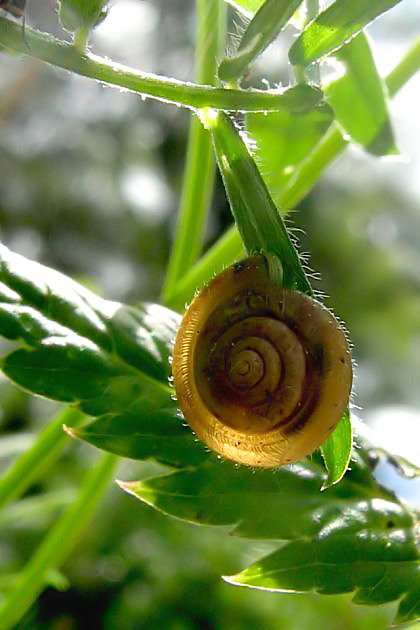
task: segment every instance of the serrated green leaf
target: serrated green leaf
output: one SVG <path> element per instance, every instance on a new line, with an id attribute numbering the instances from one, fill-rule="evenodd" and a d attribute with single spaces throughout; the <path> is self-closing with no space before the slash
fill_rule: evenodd
<path id="1" fill-rule="evenodd" d="M 224 81 L 230 81 L 238 79 L 259 54 L 261 54 L 288 22 L 303 0 L 266 0 L 259 9 L 248 26 L 243 34 L 238 46 L 237 52 L 223 59 L 219 66 L 218 73 L 220 79 Z"/>
<path id="2" fill-rule="evenodd" d="M 209 454 L 202 443 L 195 438 L 188 426 L 181 422 L 177 410 L 173 408 L 149 412 L 142 409 L 140 413 L 129 412 L 119 415 L 107 415 L 99 417 L 83 427 L 71 430 L 72 434 L 94 446 L 114 453 L 121 456 L 136 459 L 147 459 L 152 457 L 161 463 L 177 467 L 196 466 L 208 458 Z"/>
<path id="3" fill-rule="evenodd" d="M 74 32 L 80 29 L 90 29 L 96 25 L 103 15 L 103 7 L 107 4 L 107 0 L 60 0 L 59 5 L 59 18 L 62 25 L 66 30 Z"/>
<path id="4" fill-rule="evenodd" d="M 0 244 L 0 279 L 3 285 L 19 297 L 13 301 L 18 301 L 22 305 L 33 307 L 37 312 L 45 314 L 49 319 L 68 327 L 80 335 L 85 336 L 105 349 L 111 349 L 111 343 L 106 331 L 106 327 L 98 313 L 110 316 L 119 307 L 117 303 L 105 301 L 64 275 L 56 271 L 8 250 L 5 246 Z"/>
<path id="5" fill-rule="evenodd" d="M 58 272 L 26 259 L 0 245 L 0 334 L 24 345 L 3 357 L 1 365 L 6 376 L 32 393 L 77 405 L 84 413 L 97 418 L 84 427 L 77 436 L 100 448 L 129 457 L 144 459 L 151 457 L 178 466 L 197 464 L 207 457 L 207 453 L 185 426 L 171 398 L 172 390 L 168 382 L 173 342 L 180 319 L 178 314 L 156 304 L 140 304 L 135 308 L 102 299 Z"/>
<path id="6" fill-rule="evenodd" d="M 134 373 L 120 375 L 116 376 L 107 382 L 99 396 L 91 398 L 81 401 L 80 406 L 81 410 L 88 415 L 97 416 L 112 413 L 120 414 L 124 412 L 133 414 L 150 413 L 163 408 L 172 407 L 176 404 L 168 396 L 168 391 L 149 379 L 143 378 L 139 378 L 140 374 Z"/>
<path id="7" fill-rule="evenodd" d="M 250 566 L 239 574 L 226 578 L 230 583 L 272 590 L 300 592 L 312 591 L 327 594 L 355 592 L 354 603 L 374 605 L 400 599 L 396 623 L 411 620 L 418 616 L 420 582 L 418 553 L 415 547 L 413 514 L 397 501 L 394 495 L 378 485 L 373 477 L 367 452 L 360 449 L 353 455 L 351 469 L 340 484 L 320 492 L 320 486 L 324 477 L 321 466 L 314 461 L 305 461 L 295 466 L 274 471 L 254 470 L 219 461 L 213 456 L 199 467 L 149 479 L 141 482 L 119 482 L 122 488 L 153 507 L 177 518 L 200 524 L 232 527 L 230 534 L 257 539 L 288 541 L 280 549 Z"/>
<path id="8" fill-rule="evenodd" d="M 401 599 L 396 621 L 400 623 L 418 618 L 420 611 L 420 565 L 413 535 L 410 530 L 396 528 L 393 522 L 389 522 L 388 532 L 370 528 L 350 534 L 339 527 L 319 534 L 314 539 L 300 539 L 287 544 L 278 550 L 253 564 L 239 574 L 226 578 L 230 583 L 283 592 L 302 592 L 315 591 L 322 594 L 333 594 L 355 592 L 353 600 L 357 604 L 376 605 Z"/>
<path id="9" fill-rule="evenodd" d="M 178 467 L 197 465 L 206 459 L 209 455 L 203 444 L 196 439 L 177 408 L 175 400 L 168 399 L 167 392 L 147 381 L 140 382 L 138 378 L 131 376 L 115 378 L 106 385 L 101 395 L 81 403 L 80 408 L 86 413 L 98 417 L 82 427 L 70 430 L 73 435 L 98 448 L 132 459 L 147 459 L 152 457 L 162 463 Z"/>
<path id="10" fill-rule="evenodd" d="M 399 504 L 394 502 L 393 496 L 377 485 L 368 469 L 360 460 L 352 462 L 352 469 L 340 484 L 321 492 L 321 486 L 324 480 L 322 466 L 307 460 L 300 464 L 275 470 L 253 470 L 218 461 L 213 457 L 193 471 L 184 471 L 122 485 L 125 489 L 143 501 L 165 513 L 181 519 L 199 524 L 231 526 L 233 535 L 252 538 L 289 540 L 303 536 L 313 536 L 330 523 L 337 520 L 344 524 L 348 530 L 356 531 L 369 526 L 386 529 L 389 520 L 401 527 L 410 527 L 411 517 Z"/>
<path id="11" fill-rule="evenodd" d="M 326 488 L 340 482 L 348 467 L 351 455 L 352 445 L 352 426 L 348 409 L 339 423 L 333 432 L 321 446 L 321 450 L 325 465 L 328 475 L 323 487 Z"/>
<path id="12" fill-rule="evenodd" d="M 402 0 L 350 0 L 337 0 L 331 5 L 306 27 L 290 48 L 289 53 L 290 62 L 294 65 L 306 65 L 323 57 L 342 46 L 374 19 L 400 2 Z"/>
<path id="13" fill-rule="evenodd" d="M 372 154 L 380 156 L 394 154 L 398 152 L 396 148 L 388 112 L 386 95 L 383 83 L 378 74 L 367 37 L 364 33 L 360 33 L 348 44 L 339 49 L 334 56 L 338 62 L 344 65 L 345 73 L 342 77 L 329 83 L 325 88 L 326 100 L 333 109 L 338 122 L 346 134 Z"/>
<path id="14" fill-rule="evenodd" d="M 111 354 L 166 386 L 170 370 L 169 358 L 172 352 L 172 344 L 180 319 L 178 314 L 157 304 L 141 304 L 135 308 L 101 298 L 61 273 L 17 254 L 0 245 L 0 282 L 9 293 L 5 300 L 0 299 L 0 333 L 12 339 L 21 338 L 30 346 L 35 346 L 48 337 L 68 336 L 70 332 L 88 340 L 106 352 Z"/>
<path id="15" fill-rule="evenodd" d="M 8 378 L 29 391 L 44 397 L 66 402 L 75 402 L 100 395 L 109 380 L 121 373 L 107 356 L 87 340 L 73 335 L 68 337 L 62 337 L 56 341 L 52 338 L 43 346 L 32 350 L 20 349 L 10 353 L 3 360 L 1 364 L 2 370 Z"/>
<path id="16" fill-rule="evenodd" d="M 176 334 L 180 319 L 179 315 L 157 304 L 143 303 L 133 307 L 124 305 L 119 308 L 108 322 L 107 327 L 112 337 L 115 350 L 119 356 L 132 366 L 144 372 L 149 376 L 163 382 L 167 380 L 171 373 L 170 360 L 172 347 Z"/>
<path id="17" fill-rule="evenodd" d="M 331 108 L 321 107 L 299 116 L 294 116 L 288 112 L 282 111 L 264 114 L 251 114 L 246 116 L 246 129 L 255 145 L 254 154 L 261 174 L 276 205 L 281 209 L 288 185 L 295 175 L 297 166 L 303 161 L 323 136 L 334 118 Z"/>

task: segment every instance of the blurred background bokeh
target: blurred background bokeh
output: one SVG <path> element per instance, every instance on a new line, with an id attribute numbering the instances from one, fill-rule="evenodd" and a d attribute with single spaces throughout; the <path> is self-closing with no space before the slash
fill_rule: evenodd
<path id="1" fill-rule="evenodd" d="M 107 297 L 131 303 L 158 300 L 172 242 L 180 191 L 190 113 L 186 110 L 139 97 L 45 65 L 0 53 L 0 239 L 15 251 L 63 271 Z M 359 416 L 376 431 L 376 442 L 420 464 L 420 211 L 420 136 L 419 105 L 420 81 L 418 75 L 392 100 L 391 109 L 401 157 L 382 161 L 352 147 L 331 165 L 317 186 L 290 216 L 292 226 L 300 229 L 301 250 L 310 254 L 310 266 L 322 277 L 316 284 L 350 332 L 357 366 L 354 401 Z M 18 628 L 106 628 L 161 628 L 173 630 L 252 628 L 298 630 L 314 627 L 356 630 L 385 628 L 392 617 L 393 604 L 375 610 L 349 605 L 349 597 L 330 597 L 277 595 L 233 587 L 220 580 L 220 575 L 234 573 L 267 550 L 267 546 L 229 538 L 225 532 L 171 521 L 112 487 L 85 537 L 60 572 L 51 576 L 51 584 Z M 140 69 L 188 80 L 193 79 L 194 0 L 112 0 L 108 17 L 94 31 L 91 44 L 94 52 Z M 60 511 L 72 498 L 83 475 L 97 456 L 93 448 L 71 442 L 54 470 L 26 494 L 27 503 L 16 504 L 0 515 L 0 588 L 5 589 Z M 30 444 L 58 406 L 30 397 L 2 379 L 0 383 L 0 463 L 3 468 Z M 420 0 L 406 0 L 368 28 L 379 68 L 384 75 L 395 66 L 418 32 Z M 286 51 L 295 33 L 290 29 L 263 54 L 248 81 L 258 87 L 287 80 Z M 29 0 L 27 21 L 30 25 L 68 39 L 58 25 L 55 0 Z M 232 221 L 221 183 L 218 179 L 207 228 L 206 247 L 215 241 Z M 403 478 L 386 465 L 379 472 L 406 500 L 419 503 L 419 485 Z M 155 464 L 123 461 L 117 475 L 125 479 L 145 477 L 161 469 Z M 46 492 L 50 500 L 43 504 L 36 500 Z"/>

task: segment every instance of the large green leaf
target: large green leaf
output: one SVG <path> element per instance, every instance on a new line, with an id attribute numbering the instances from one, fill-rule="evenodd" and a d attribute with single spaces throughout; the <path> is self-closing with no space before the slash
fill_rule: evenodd
<path id="1" fill-rule="evenodd" d="M 224 58 L 221 62 L 218 70 L 219 78 L 225 81 L 230 81 L 238 79 L 257 56 L 265 49 L 284 27 L 290 19 L 303 0 L 266 0 L 255 15 L 243 34 L 236 53 Z"/>
<path id="2" fill-rule="evenodd" d="M 26 349 L 19 349 L 6 356 L 1 363 L 2 369 L 6 376 L 22 387 L 44 397 L 66 402 L 74 402 L 99 396 L 110 379 L 120 376 L 121 372 L 106 355 L 86 340 L 76 336 L 72 338 L 70 330 L 68 336 L 45 338 L 41 347 L 30 350 Z"/>
<path id="3" fill-rule="evenodd" d="M 397 153 L 389 117 L 387 105 L 387 99 L 383 83 L 378 74 L 368 40 L 364 33 L 360 33 L 347 44 L 338 50 L 334 55 L 338 62 L 343 63 L 346 73 L 341 77 L 329 83 L 325 89 L 326 99 L 333 109 L 338 122 L 348 136 L 375 155 L 387 155 Z"/>
<path id="4" fill-rule="evenodd" d="M 119 366 L 122 371 L 141 367 L 142 374 L 165 386 L 171 371 L 169 361 L 172 350 L 172 344 L 180 319 L 179 315 L 159 305 L 149 304 L 140 305 L 135 309 L 116 302 L 104 300 L 61 273 L 12 252 L 0 244 L 0 299 L 3 307 L 0 322 L 2 334 L 11 339 L 23 339 L 28 346 L 46 346 L 68 336 L 77 346 L 82 338 L 93 348 L 98 348 L 113 356 L 116 366 L 119 360 L 125 364 Z"/>
<path id="5" fill-rule="evenodd" d="M 182 423 L 182 419 L 176 409 L 164 409 L 148 412 L 142 409 L 140 413 L 129 412 L 116 415 L 110 414 L 102 416 L 83 427 L 69 430 L 71 434 L 98 448 L 126 457 L 134 459 L 145 459 L 153 457 L 162 463 L 178 467 L 195 466 L 209 457 L 209 453 L 188 428 Z"/>
<path id="6" fill-rule="evenodd" d="M 142 481 L 123 484 L 123 488 L 164 513 L 198 524 L 231 526 L 233 535 L 262 539 L 290 540 L 304 536 L 314 536 L 330 523 L 339 518 L 350 529 L 356 531 L 365 527 L 374 526 L 385 530 L 390 519 L 400 527 L 408 527 L 412 523 L 410 515 L 396 502 L 392 494 L 377 485 L 367 465 L 359 457 L 354 456 L 352 467 L 340 484 L 320 492 L 325 476 L 321 463 L 304 459 L 302 463 L 274 470 L 254 470 L 219 461 L 213 457 L 192 471 L 182 471 Z"/>
<path id="7" fill-rule="evenodd" d="M 256 562 L 240 573 L 226 578 L 230 583 L 267 589 L 271 591 L 302 592 L 314 591 L 324 594 L 355 592 L 353 600 L 357 604 L 378 605 L 399 599 L 400 603 L 395 622 L 401 623 L 416 619 L 420 616 L 420 568 L 419 555 L 416 549 L 413 533 L 409 528 L 401 528 L 390 518 L 387 531 L 370 526 L 354 533 L 342 529 L 339 519 L 312 539 L 299 539 L 285 545 L 275 552 Z"/>
<path id="8" fill-rule="evenodd" d="M 326 594 L 355 592 L 354 601 L 360 604 L 378 604 L 401 599 L 396 621 L 400 622 L 415 619 L 419 613 L 420 590 L 419 556 L 414 543 L 414 515 L 396 499 L 394 495 L 377 484 L 372 474 L 367 452 L 360 449 L 353 456 L 350 470 L 340 484 L 320 492 L 324 476 L 320 462 L 306 460 L 296 465 L 274 471 L 254 470 L 219 461 L 213 456 L 197 468 L 184 470 L 138 482 L 119 482 L 123 489 L 162 512 L 193 523 L 230 527 L 230 534 L 248 538 L 287 541 L 282 547 L 238 574 L 225 579 L 235 584 L 282 591 L 315 591 Z"/>
<path id="9" fill-rule="evenodd" d="M 295 41 L 289 51 L 290 62 L 295 65 L 306 65 L 336 50 L 348 41 L 374 19 L 381 14 L 396 5 L 400 0 L 337 0 L 323 12 L 319 14 L 317 18 L 309 24 Z"/>
<path id="10" fill-rule="evenodd" d="M 20 345 L 1 359 L 1 367 L 6 376 L 22 387 L 41 396 L 74 404 L 94 419 L 74 434 L 103 449 L 133 458 L 155 457 L 161 461 L 179 466 L 196 464 L 208 456 L 184 423 L 177 410 L 168 381 L 171 372 L 169 360 L 172 352 L 172 345 L 180 319 L 178 314 L 156 304 L 141 304 L 135 308 L 102 299 L 62 274 L 11 252 L 5 246 L 0 246 L 0 334 Z"/>

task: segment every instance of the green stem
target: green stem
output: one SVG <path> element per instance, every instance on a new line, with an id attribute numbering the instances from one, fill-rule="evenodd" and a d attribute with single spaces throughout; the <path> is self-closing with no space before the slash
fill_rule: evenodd
<path id="1" fill-rule="evenodd" d="M 306 78 L 305 67 L 301 65 L 294 65 L 293 68 L 293 72 L 295 79 L 298 84 L 303 84 L 306 82 Z"/>
<path id="2" fill-rule="evenodd" d="M 99 464 L 88 473 L 81 488 L 78 498 L 54 525 L 50 532 L 36 550 L 32 557 L 17 579 L 0 608 L 1 629 L 7 630 L 15 625 L 38 596 L 44 587 L 48 571 L 57 567 L 61 564 L 79 539 L 82 531 L 90 519 L 110 481 L 115 469 L 118 459 L 115 455 L 106 454 L 100 459 Z"/>
<path id="3" fill-rule="evenodd" d="M 215 166 L 211 137 L 209 133 L 202 125 L 196 116 L 191 119 L 187 154 L 177 227 L 164 287 L 162 293 L 162 301 L 166 303 L 175 284 L 196 261 L 202 249 L 204 226 L 213 189 Z M 219 0 L 196 0 L 197 29 L 196 56 L 196 68 L 195 75 L 198 83 L 213 85 L 216 81 L 217 59 L 219 51 L 219 29 L 221 9 Z"/>
<path id="4" fill-rule="evenodd" d="M 69 586 L 67 579 L 60 573 L 56 570 L 52 570 L 47 573 L 45 583 L 46 586 L 51 586 L 57 590 L 66 590 Z M 9 573 L 0 575 L 0 592 L 6 593 L 10 591 L 15 583 L 19 576 L 19 573 Z"/>
<path id="5" fill-rule="evenodd" d="M 104 59 L 88 53 L 82 54 L 73 45 L 62 42 L 51 36 L 31 29 L 27 29 L 25 40 L 22 39 L 21 29 L 8 19 L 0 17 L 0 45 L 12 52 L 31 56 L 81 75 L 95 79 L 103 83 L 124 88 L 147 97 L 192 108 L 200 108 L 211 107 L 217 109 L 243 111 L 270 111 L 282 109 L 298 113 L 310 110 L 322 100 L 322 91 L 307 85 L 295 86 L 289 89 L 261 90 L 247 90 L 220 88 L 184 82 L 134 70 L 123 65 L 110 62 Z"/>
<path id="6" fill-rule="evenodd" d="M 179 310 L 190 300 L 196 289 L 200 287 L 223 268 L 243 256 L 243 245 L 235 225 L 233 225 L 206 253 L 177 285 L 168 304 L 172 308 Z M 337 125 L 333 124 L 315 148 L 296 170 L 296 175 L 289 186 L 285 191 L 281 200 L 282 211 L 288 211 L 297 205 L 306 195 L 318 180 L 321 174 L 325 169 L 346 147 L 348 143 L 343 137 Z M 385 81 L 391 96 L 396 94 L 420 68 L 420 39 L 416 39 L 411 48 L 387 77 Z"/>
<path id="7" fill-rule="evenodd" d="M 420 37 L 414 41 L 414 43 L 398 64 L 389 74 L 386 78 L 386 84 L 391 96 L 395 95 L 404 85 L 408 80 L 418 72 L 420 68 Z"/>
<path id="8" fill-rule="evenodd" d="M 73 40 L 75 48 L 82 54 L 86 49 L 89 36 L 90 32 L 89 28 L 80 28 L 75 31 Z"/>
<path id="9" fill-rule="evenodd" d="M 318 180 L 321 174 L 325 169 L 342 151 L 347 146 L 348 142 L 343 137 L 337 124 L 333 123 L 329 128 L 321 140 L 303 162 L 296 168 L 294 176 L 281 196 L 281 204 L 282 210 L 287 211 L 291 209 L 305 197 Z"/>
<path id="10" fill-rule="evenodd" d="M 66 408 L 57 415 L 39 435 L 32 447 L 16 459 L 6 471 L 0 480 L 0 509 L 13 499 L 20 495 L 55 462 L 64 446 L 68 442 L 69 438 L 63 430 L 63 424 L 74 427 L 78 425 L 84 417 L 81 413 L 70 408 Z"/>

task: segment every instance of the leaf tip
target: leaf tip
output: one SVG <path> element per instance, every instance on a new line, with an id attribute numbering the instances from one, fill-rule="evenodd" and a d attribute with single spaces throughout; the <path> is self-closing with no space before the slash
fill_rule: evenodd
<path id="1" fill-rule="evenodd" d="M 68 434 L 69 436 L 73 438 L 77 438 L 79 437 L 77 431 L 71 427 L 65 424 L 63 424 L 62 427 L 64 432 Z"/>
<path id="2" fill-rule="evenodd" d="M 344 467 L 343 465 L 339 471 L 333 470 L 327 470 L 328 473 L 323 482 L 320 491 L 322 492 L 328 489 L 337 484 L 342 480 L 348 469 L 348 464 Z"/>
<path id="3" fill-rule="evenodd" d="M 236 585 L 241 584 L 240 580 L 238 580 L 240 573 L 233 575 L 222 575 L 221 578 L 222 578 L 224 582 L 234 585 Z"/>
<path id="4" fill-rule="evenodd" d="M 116 479 L 115 481 L 119 487 L 125 491 L 132 493 L 134 490 L 134 486 L 138 483 L 134 481 L 129 482 Z"/>
<path id="5" fill-rule="evenodd" d="M 124 481 L 116 479 L 115 481 L 120 488 L 129 494 L 134 496 L 138 499 L 144 499 L 139 492 L 142 484 L 138 481 Z"/>

